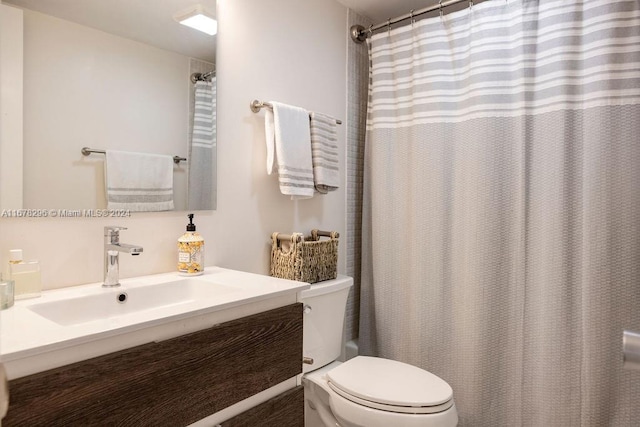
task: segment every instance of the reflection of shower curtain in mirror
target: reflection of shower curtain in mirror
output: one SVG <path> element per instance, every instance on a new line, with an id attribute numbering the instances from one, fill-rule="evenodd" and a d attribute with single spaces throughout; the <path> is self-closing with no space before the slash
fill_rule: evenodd
<path id="1" fill-rule="evenodd" d="M 189 151 L 188 210 L 195 210 L 212 209 L 214 173 L 213 166 L 213 151 L 216 145 L 216 98 L 215 93 L 216 83 L 214 77 L 211 82 L 199 81 L 195 83 L 195 95 L 194 99 L 195 105 L 193 119 L 193 132 Z"/>

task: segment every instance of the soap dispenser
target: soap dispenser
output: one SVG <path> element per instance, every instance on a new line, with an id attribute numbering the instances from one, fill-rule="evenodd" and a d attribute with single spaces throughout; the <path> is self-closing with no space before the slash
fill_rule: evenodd
<path id="1" fill-rule="evenodd" d="M 202 236 L 196 232 L 196 227 L 193 223 L 194 214 L 188 213 L 189 223 L 186 227 L 186 231 L 178 240 L 178 271 L 180 275 L 187 276 L 194 276 L 203 274 L 204 266 L 204 240 Z"/>

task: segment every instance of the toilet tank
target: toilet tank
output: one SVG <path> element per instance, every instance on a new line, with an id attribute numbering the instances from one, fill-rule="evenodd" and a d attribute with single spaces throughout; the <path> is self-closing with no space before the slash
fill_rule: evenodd
<path id="1" fill-rule="evenodd" d="M 337 279 L 320 282 L 312 285 L 310 289 L 300 291 L 299 299 L 304 305 L 303 328 L 303 357 L 313 358 L 314 364 L 303 364 L 303 372 L 313 371 L 338 359 L 341 353 L 343 342 L 343 332 L 347 298 L 354 279 L 347 276 L 338 275 Z"/>

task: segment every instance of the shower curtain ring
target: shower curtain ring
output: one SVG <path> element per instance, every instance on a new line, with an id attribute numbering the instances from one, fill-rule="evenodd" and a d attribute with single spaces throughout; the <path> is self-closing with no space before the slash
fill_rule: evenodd
<path id="1" fill-rule="evenodd" d="M 439 0 L 439 8 L 440 18 L 443 18 L 443 11 L 442 0 Z"/>
<path id="2" fill-rule="evenodd" d="M 415 22 L 414 17 L 413 13 L 414 15 L 414 9 L 411 9 L 410 14 L 410 20 L 412 27 Z"/>
<path id="3" fill-rule="evenodd" d="M 388 18 L 387 22 L 388 34 L 390 37 L 391 23 L 391 18 Z"/>
<path id="4" fill-rule="evenodd" d="M 474 5 L 474 0 L 469 0 L 469 9 L 472 9 Z"/>
<path id="5" fill-rule="evenodd" d="M 371 24 L 368 29 L 368 34 L 369 38 L 371 38 L 373 33 L 373 24 Z"/>

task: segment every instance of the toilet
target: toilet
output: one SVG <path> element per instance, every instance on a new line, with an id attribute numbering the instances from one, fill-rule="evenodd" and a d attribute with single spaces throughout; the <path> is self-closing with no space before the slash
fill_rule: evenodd
<path id="1" fill-rule="evenodd" d="M 457 425 L 458 417 L 451 387 L 443 380 L 430 372 L 405 363 L 377 357 L 357 356 L 345 362 L 339 362 L 343 343 L 343 330 L 347 297 L 353 282 L 353 278 L 339 275 L 336 279 L 315 284 L 309 289 L 300 292 L 300 300 L 304 306 L 304 325 L 303 352 L 306 362 L 303 366 L 302 382 L 304 386 L 305 414 L 305 427 L 452 427 Z"/>

